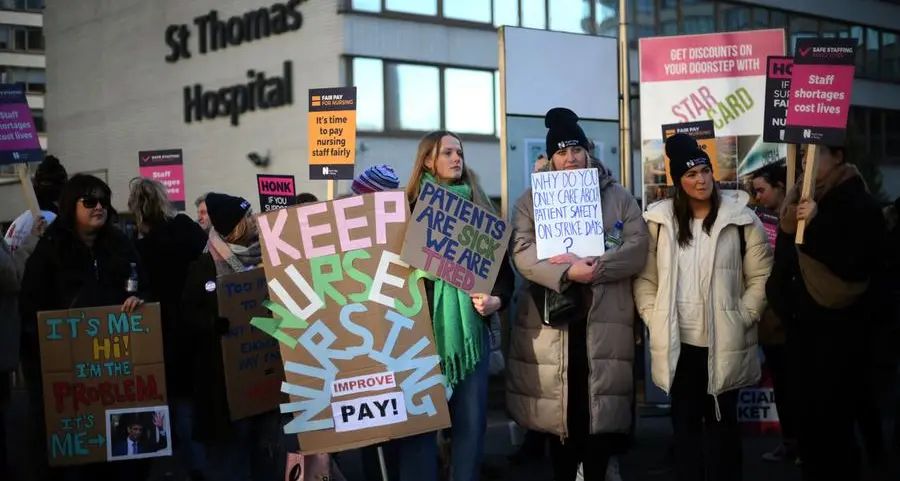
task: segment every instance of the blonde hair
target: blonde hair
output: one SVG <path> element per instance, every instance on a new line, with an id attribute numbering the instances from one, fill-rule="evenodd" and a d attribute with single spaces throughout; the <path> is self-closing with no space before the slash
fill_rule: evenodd
<path id="1" fill-rule="evenodd" d="M 225 243 L 243 245 L 254 238 L 256 233 L 255 224 L 256 220 L 253 214 L 252 209 L 248 209 L 246 214 L 230 233 L 229 233 L 224 237 Z"/>
<path id="2" fill-rule="evenodd" d="M 420 140 L 410 179 L 405 189 L 405 193 L 410 204 L 414 203 L 419 195 L 421 180 L 426 171 L 435 174 L 426 165 L 427 159 L 437 159 L 443 137 L 450 136 L 456 139 L 462 149 L 463 141 L 456 133 L 444 130 L 429 132 Z M 483 191 L 480 186 L 477 175 L 470 167 L 463 156 L 463 170 L 459 182 L 469 184 L 472 190 L 473 196 L 472 202 L 495 213 L 496 209 L 492 202 Z"/>
<path id="3" fill-rule="evenodd" d="M 127 206 L 134 215 L 138 226 L 154 227 L 166 222 L 177 214 L 168 197 L 165 186 L 156 180 L 139 177 L 135 177 L 130 182 L 130 191 Z"/>

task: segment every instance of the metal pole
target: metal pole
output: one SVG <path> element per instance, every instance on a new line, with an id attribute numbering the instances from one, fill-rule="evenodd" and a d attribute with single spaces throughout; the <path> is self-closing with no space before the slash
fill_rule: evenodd
<path id="1" fill-rule="evenodd" d="M 629 55 L 627 17 L 627 0 L 619 0 L 618 5 L 619 29 L 618 33 L 619 49 L 619 74 L 621 99 L 620 114 L 620 168 L 622 185 L 628 189 L 633 191 L 632 180 L 632 166 L 633 150 L 631 144 L 631 131 L 630 126 L 631 110 Z"/>
<path id="2" fill-rule="evenodd" d="M 380 444 L 377 448 L 379 462 L 382 478 L 383 481 L 390 481 L 388 476 L 385 459 L 383 449 L 383 448 Z"/>

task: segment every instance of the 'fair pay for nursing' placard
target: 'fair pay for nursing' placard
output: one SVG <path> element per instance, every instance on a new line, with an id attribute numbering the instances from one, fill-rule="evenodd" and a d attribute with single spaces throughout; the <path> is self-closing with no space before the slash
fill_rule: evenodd
<path id="1" fill-rule="evenodd" d="M 603 255 L 605 247 L 598 170 L 593 168 L 572 170 L 532 173 L 532 189 L 537 259 L 546 259 L 559 254 L 572 253 L 582 257 Z"/>

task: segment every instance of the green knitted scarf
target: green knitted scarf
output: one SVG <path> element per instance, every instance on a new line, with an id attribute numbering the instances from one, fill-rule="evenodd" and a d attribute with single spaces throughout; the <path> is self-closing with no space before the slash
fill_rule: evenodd
<path id="1" fill-rule="evenodd" d="M 434 282 L 434 292 L 432 306 L 433 330 L 438 353 L 441 359 L 443 371 L 450 388 L 454 387 L 476 368 L 483 355 L 483 335 L 484 325 L 481 317 L 474 308 L 470 295 L 447 282 L 437 279 Z M 442 187 L 461 197 L 471 201 L 473 194 L 471 186 L 467 182 L 453 185 L 441 184 Z M 432 174 L 425 172 L 419 187 L 425 182 L 439 183 Z"/>

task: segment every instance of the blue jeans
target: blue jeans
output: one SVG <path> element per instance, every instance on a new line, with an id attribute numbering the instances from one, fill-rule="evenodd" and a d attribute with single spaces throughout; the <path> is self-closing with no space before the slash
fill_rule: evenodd
<path id="1" fill-rule="evenodd" d="M 278 443 L 280 439 L 280 416 L 275 413 L 266 413 L 239 420 L 234 422 L 234 436 L 229 442 L 208 447 L 206 478 L 224 481 L 247 481 L 251 479 L 277 479 Z M 284 462 L 282 458 L 282 471 Z"/>
<path id="2" fill-rule="evenodd" d="M 173 423 L 173 427 L 178 438 L 178 444 L 175 445 L 175 455 L 189 471 L 194 472 L 203 473 L 206 469 L 207 464 L 206 457 L 206 452 L 203 445 L 193 440 L 194 407 L 193 402 L 190 398 L 176 398 L 171 400 Z"/>
<path id="3" fill-rule="evenodd" d="M 487 401 L 489 372 L 490 344 L 489 331 L 484 328 L 483 355 L 475 370 L 466 376 L 453 390 L 449 403 L 451 422 L 451 481 L 479 481 L 484 448 L 484 440 L 487 418 Z"/>

